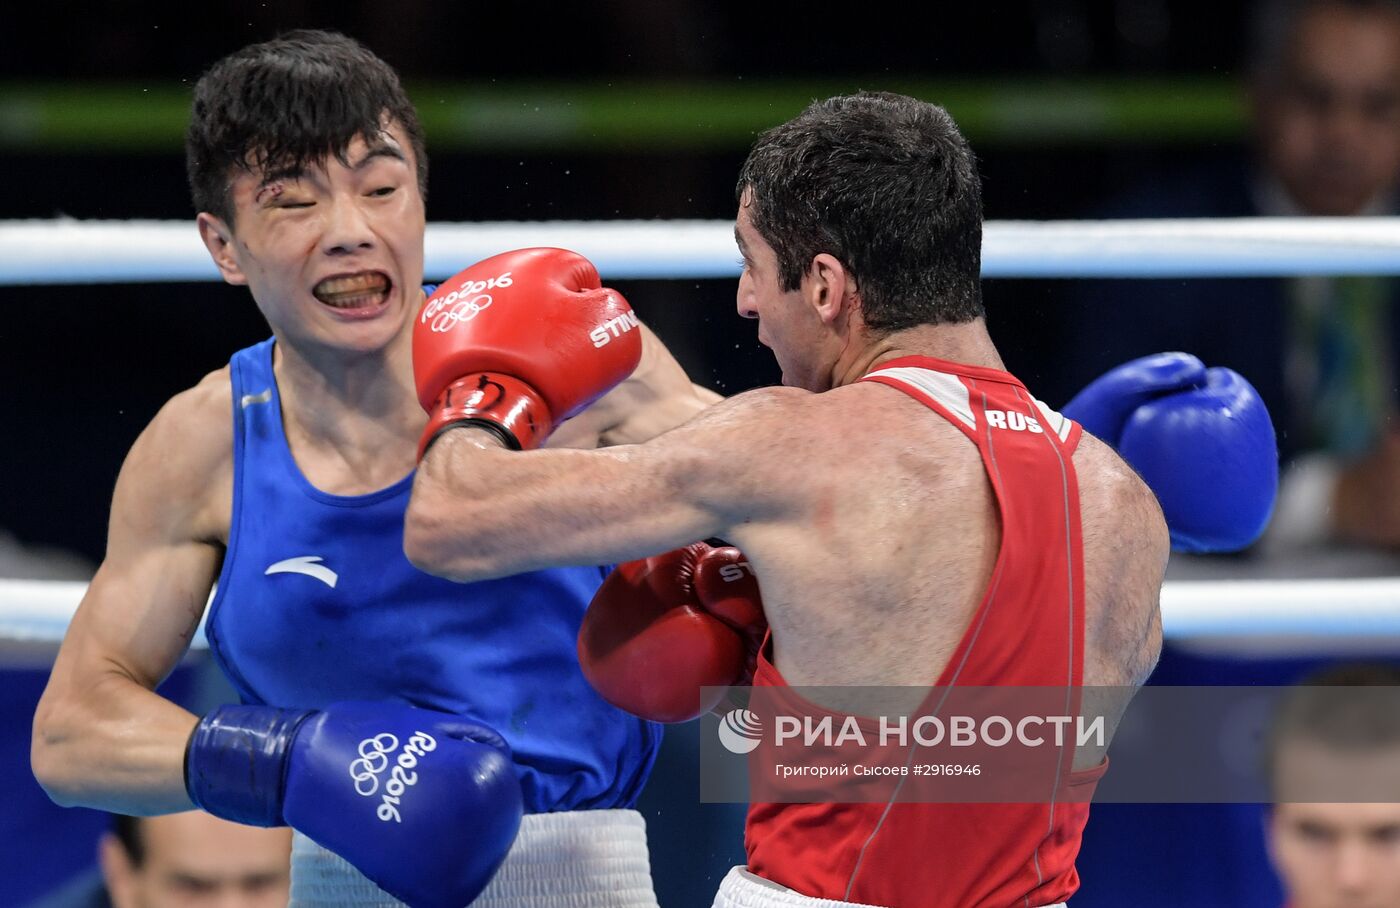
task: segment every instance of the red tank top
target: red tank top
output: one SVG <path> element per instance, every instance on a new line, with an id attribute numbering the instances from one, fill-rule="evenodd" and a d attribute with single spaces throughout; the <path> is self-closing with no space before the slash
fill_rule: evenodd
<path id="1" fill-rule="evenodd" d="M 936 686 L 1062 686 L 1077 693 L 1082 684 L 1084 637 L 1083 555 L 1077 479 L 1071 457 L 1081 436 L 1081 427 L 1032 398 L 1020 381 L 1005 372 L 924 357 L 906 357 L 884 363 L 861 380 L 885 384 L 914 398 L 964 432 L 978 448 L 1000 511 L 1002 540 L 988 588 Z M 748 814 L 745 841 L 750 871 L 808 896 L 901 908 L 907 906 L 965 908 L 1049 905 L 1066 900 L 1079 886 L 1074 863 L 1087 817 L 1089 797 L 1105 767 L 1065 774 L 1076 796 L 1037 803 L 753 803 Z M 755 686 L 787 686 L 764 649 L 758 658 Z"/>

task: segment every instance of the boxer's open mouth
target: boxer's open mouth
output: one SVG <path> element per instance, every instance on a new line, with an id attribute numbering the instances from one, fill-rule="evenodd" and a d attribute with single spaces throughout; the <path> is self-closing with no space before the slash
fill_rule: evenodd
<path id="1" fill-rule="evenodd" d="M 366 310 L 378 308 L 387 301 L 392 284 L 387 275 L 376 271 L 337 275 L 322 280 L 312 290 L 313 295 L 322 303 L 338 310 Z"/>

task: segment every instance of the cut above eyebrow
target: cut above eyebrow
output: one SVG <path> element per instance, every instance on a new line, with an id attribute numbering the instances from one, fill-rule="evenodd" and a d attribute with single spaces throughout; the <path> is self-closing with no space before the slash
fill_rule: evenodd
<path id="1" fill-rule="evenodd" d="M 736 225 L 734 229 L 734 237 L 736 244 L 742 252 L 747 253 L 747 247 Z"/>
<path id="2" fill-rule="evenodd" d="M 265 173 L 257 187 L 259 192 L 272 184 L 283 181 L 299 181 L 305 174 L 305 169 L 301 167 L 282 167 Z"/>

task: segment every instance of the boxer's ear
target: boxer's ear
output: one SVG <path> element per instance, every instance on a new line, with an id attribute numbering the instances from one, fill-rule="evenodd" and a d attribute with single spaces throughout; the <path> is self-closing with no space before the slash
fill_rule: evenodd
<path id="1" fill-rule="evenodd" d="M 224 220 L 208 212 L 200 212 L 196 219 L 197 229 L 214 263 L 219 269 L 224 280 L 231 285 L 243 285 L 248 282 L 237 257 L 232 229 Z"/>
<path id="2" fill-rule="evenodd" d="M 807 300 L 824 324 L 835 324 L 847 309 L 856 303 L 856 283 L 853 275 L 839 259 L 828 253 L 820 253 L 813 258 L 803 282 L 803 290 Z"/>

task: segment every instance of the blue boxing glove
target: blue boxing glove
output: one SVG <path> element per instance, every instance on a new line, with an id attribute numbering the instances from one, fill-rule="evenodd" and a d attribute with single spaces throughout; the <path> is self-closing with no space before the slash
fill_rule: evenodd
<path id="1" fill-rule="evenodd" d="M 1090 383 L 1061 412 L 1114 448 L 1139 474 L 1161 502 L 1174 550 L 1197 553 L 1235 551 L 1251 545 L 1262 533 L 1273 510 L 1278 488 L 1278 457 L 1273 424 L 1262 400 L 1247 380 L 1229 368 L 1206 368 L 1198 358 L 1184 353 L 1162 353 L 1121 364 Z"/>
<path id="2" fill-rule="evenodd" d="M 505 742 L 493 729 L 463 718 L 395 703 L 337 703 L 320 710 L 294 710 L 260 706 L 223 706 L 199 721 L 186 748 L 186 787 L 193 801 L 212 815 L 258 827 L 288 824 L 351 863 L 381 888 L 414 908 L 458 908 L 472 901 L 490 881 L 514 841 L 522 815 L 522 795 Z"/>

